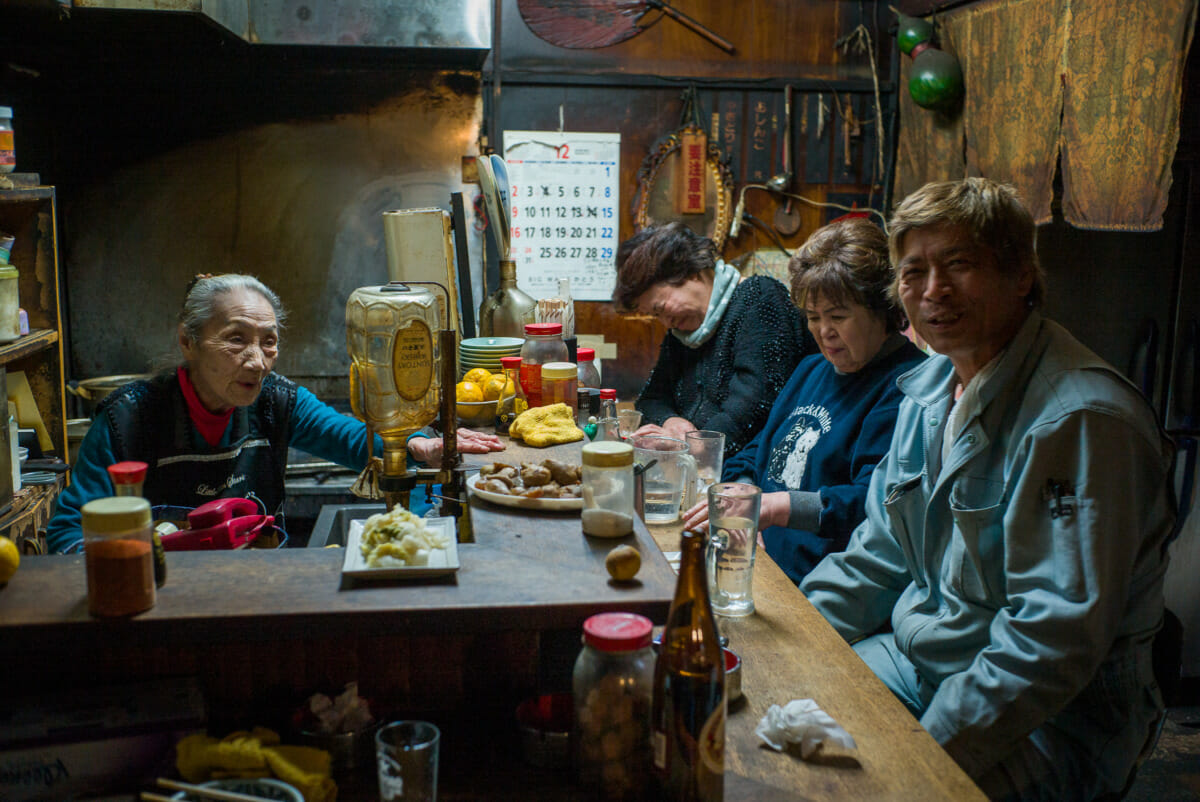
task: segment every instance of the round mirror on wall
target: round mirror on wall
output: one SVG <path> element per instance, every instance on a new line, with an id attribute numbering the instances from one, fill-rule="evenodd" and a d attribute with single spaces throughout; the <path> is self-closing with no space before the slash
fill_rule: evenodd
<path id="1" fill-rule="evenodd" d="M 637 176 L 637 193 L 633 212 L 635 232 L 658 223 L 681 222 L 697 233 L 712 239 L 719 252 L 723 245 L 732 219 L 733 184 L 732 175 L 716 147 L 708 144 L 703 172 L 704 210 L 701 214 L 681 213 L 679 200 L 681 184 L 686 180 L 681 146 L 684 133 L 701 130 L 693 126 L 686 126 L 659 141 L 653 150 L 643 161 Z"/>

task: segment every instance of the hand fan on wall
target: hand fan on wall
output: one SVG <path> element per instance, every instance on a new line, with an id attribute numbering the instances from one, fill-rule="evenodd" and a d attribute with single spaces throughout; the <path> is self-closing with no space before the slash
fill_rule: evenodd
<path id="1" fill-rule="evenodd" d="M 526 23 L 536 36 L 556 46 L 574 49 L 600 48 L 616 44 L 636 36 L 664 15 L 677 21 L 730 54 L 737 52 L 734 45 L 696 20 L 673 7 L 663 0 L 518 0 L 518 8 Z M 650 16 L 653 10 L 661 14 Z"/>

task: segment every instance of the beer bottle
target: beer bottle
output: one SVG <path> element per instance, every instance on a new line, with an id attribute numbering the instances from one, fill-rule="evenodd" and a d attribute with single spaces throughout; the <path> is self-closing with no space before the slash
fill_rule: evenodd
<path id="1" fill-rule="evenodd" d="M 685 531 L 682 536 L 681 561 L 675 594 L 662 635 L 661 649 L 656 662 L 651 724 L 654 771 L 659 784 L 660 798 L 674 802 L 716 802 L 723 799 L 723 758 L 726 707 L 723 656 L 710 603 L 705 568 L 705 533 Z"/>

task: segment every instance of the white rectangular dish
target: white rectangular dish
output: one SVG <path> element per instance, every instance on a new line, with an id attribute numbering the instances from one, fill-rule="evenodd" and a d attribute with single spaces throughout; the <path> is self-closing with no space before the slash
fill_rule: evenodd
<path id="1" fill-rule="evenodd" d="M 365 521 L 359 518 L 349 523 L 342 575 L 356 579 L 400 579 L 436 577 L 455 573 L 460 567 L 457 551 L 455 519 L 451 517 L 423 518 L 428 529 L 441 532 L 449 539 L 449 546 L 444 550 L 436 549 L 431 552 L 428 565 L 420 566 L 368 567 L 361 553 L 360 546 Z"/>

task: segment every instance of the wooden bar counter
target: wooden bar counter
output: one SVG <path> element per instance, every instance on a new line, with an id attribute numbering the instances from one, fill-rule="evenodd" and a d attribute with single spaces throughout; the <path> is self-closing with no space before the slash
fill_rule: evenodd
<path id="1" fill-rule="evenodd" d="M 169 554 L 169 578 L 154 609 L 128 620 L 95 621 L 87 613 L 83 557 L 29 556 L 0 595 L 0 659 L 25 694 L 164 676 L 195 676 L 209 706 L 210 729 L 215 733 L 253 724 L 283 726 L 286 714 L 314 690 L 335 690 L 354 679 L 384 717 L 426 717 L 443 727 L 441 794 L 443 800 L 568 800 L 585 798 L 566 772 L 532 768 L 520 761 L 512 715 L 517 701 L 534 693 L 567 690 L 582 621 L 594 612 L 628 609 L 663 624 L 675 577 L 662 552 L 678 550 L 678 527 L 639 527 L 634 536 L 616 541 L 585 539 L 575 514 L 528 513 L 472 499 L 473 543 L 459 544 L 461 569 L 453 578 L 351 587 L 340 578 L 341 548 Z M 761 550 L 755 570 L 756 613 L 744 619 L 717 619 L 743 661 L 743 700 L 730 708 L 726 739 L 726 799 L 730 802 L 784 800 L 910 800 L 917 802 L 984 800 L 981 793 Z M 858 752 L 811 761 L 764 747 L 752 731 L 769 706 L 811 697 L 855 737 Z M 616 542 L 633 542 L 644 554 L 636 583 L 622 587 L 609 582 L 602 561 Z M 548 456 L 578 462 L 580 444 L 532 450 L 515 443 L 501 454 L 468 457 L 468 463 L 538 461 Z M 342 802 L 375 799 L 373 764 L 338 777 Z"/>

